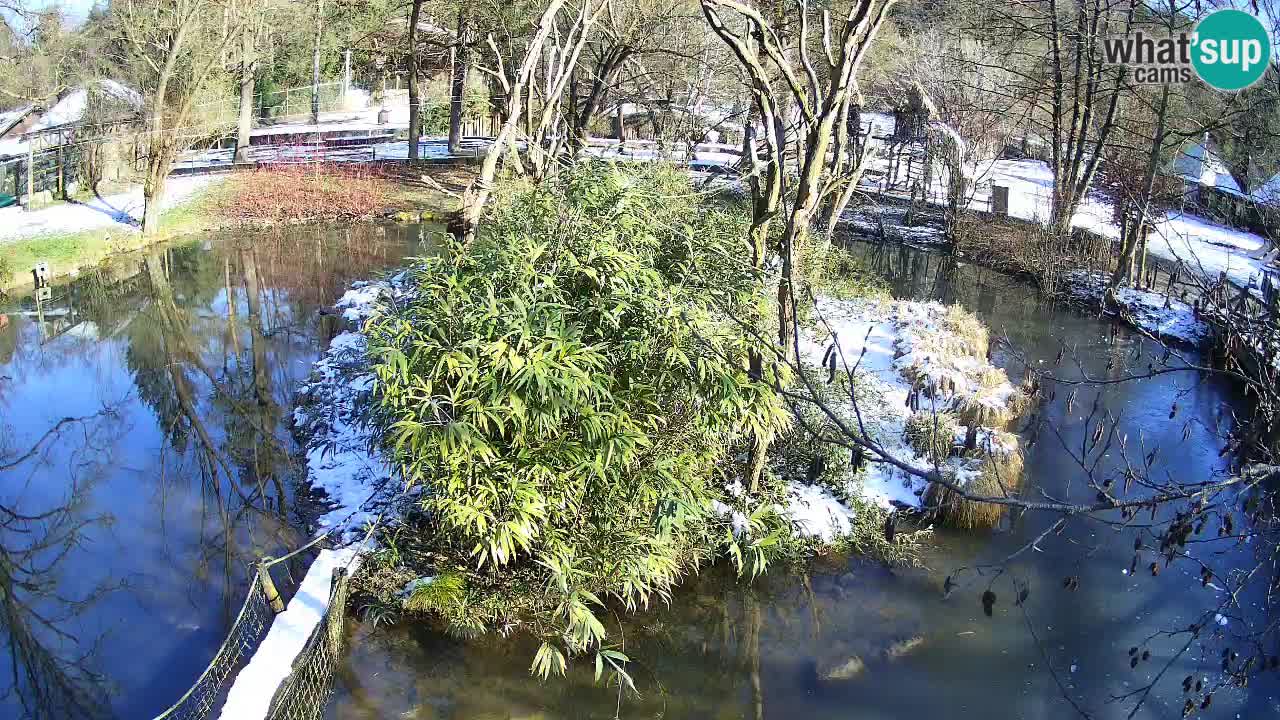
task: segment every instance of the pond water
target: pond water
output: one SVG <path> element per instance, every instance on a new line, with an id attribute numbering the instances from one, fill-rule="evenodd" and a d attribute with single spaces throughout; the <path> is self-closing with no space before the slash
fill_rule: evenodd
<path id="1" fill-rule="evenodd" d="M 845 557 L 824 558 L 803 574 L 773 573 L 748 587 L 715 567 L 682 586 L 670 605 L 610 622 L 610 632 L 632 659 L 638 697 L 592 680 L 592 668 L 581 662 L 565 680 L 540 683 L 528 673 L 535 645 L 523 639 L 458 641 L 420 624 L 373 628 L 366 623 L 349 623 L 351 643 L 327 717 L 336 720 L 387 718 L 974 718 L 1125 718 L 1146 686 L 1161 678 L 1135 717 L 1179 718 L 1185 700 L 1179 684 L 1189 673 L 1215 682 L 1226 640 L 1263 616 L 1214 618 L 1221 598 L 1199 584 L 1196 569 L 1176 564 L 1155 578 L 1145 570 L 1153 555 L 1145 553 L 1136 574 L 1129 574 L 1137 530 L 1080 519 L 1028 549 L 1055 519 L 1028 512 L 995 533 L 964 534 L 938 531 L 926 553 L 926 569 L 893 571 Z M 1049 368 L 1065 344 L 1067 357 L 1055 371 L 1063 379 L 1116 377 L 1159 361 L 1164 349 L 1111 322 L 1042 300 L 1023 283 L 940 254 L 906 248 L 858 244 L 854 248 L 888 278 L 897 297 L 961 302 L 1010 343 L 993 358 L 1020 380 L 1024 361 Z M 1066 384 L 1039 414 L 1047 422 L 1027 454 L 1027 492 L 1085 501 L 1093 499 L 1076 457 L 1093 426 L 1084 423 L 1095 402 L 1117 415 L 1134 454 L 1160 447 L 1152 469 L 1184 478 L 1203 478 L 1226 469 L 1220 451 L 1231 389 L 1193 374 L 1175 373 L 1117 385 L 1080 386 L 1069 410 Z M 1204 717 L 1259 717 L 1280 711 L 1274 674 L 1217 693 Z M 1158 632 L 1183 630 L 1194 621 L 1216 637 L 1179 655 L 1188 636 Z M 1100 477 L 1113 477 L 1124 461 L 1115 450 L 1096 460 Z M 979 597 L 989 585 L 999 596 L 992 617 L 985 617 Z M 1129 647 L 1147 648 L 1151 658 L 1131 670 Z M 960 587 L 944 599 L 943 584 L 949 574 L 960 579 Z M 1063 590 L 1066 576 L 1078 577 L 1078 590 Z M 1024 586 L 1030 595 L 1020 607 L 1012 600 Z M 1206 543 L 1205 552 L 1240 552 Z M 822 678 L 838 668 L 848 679 Z M 1253 609 L 1260 598 L 1244 597 L 1242 603 Z"/>
<path id="2" fill-rule="evenodd" d="M 47 301 L 28 295 L 0 302 L 0 638 L 0 718 L 150 718 L 181 695 L 216 650 L 246 590 L 251 560 L 297 546 L 306 536 L 307 499 L 293 488 L 301 473 L 288 421 L 296 387 L 338 326 L 323 312 L 349 284 L 428 249 L 426 228 L 404 227 L 213 234 L 120 259 L 55 289 Z M 1000 597 L 992 618 L 984 617 L 978 597 L 994 575 L 956 570 L 999 562 L 1044 531 L 1049 519 L 1028 513 L 993 535 L 938 532 L 927 553 L 927 569 L 891 571 L 850 558 L 825 558 L 804 574 L 773 573 L 747 588 L 717 567 L 686 583 L 670 605 L 626 618 L 611 630 L 632 658 L 639 697 L 593 682 L 589 668 L 576 668 L 565 681 L 538 683 L 527 671 L 534 647 L 522 638 L 461 643 L 420 625 L 377 628 L 350 622 L 351 651 L 342 665 L 329 718 L 723 717 L 728 718 L 1074 717 L 1068 697 L 1097 717 L 1124 717 L 1130 705 L 1109 700 L 1146 685 L 1184 640 L 1176 636 L 1151 640 L 1152 660 L 1131 671 L 1127 649 L 1157 630 L 1184 627 L 1218 602 L 1177 566 L 1159 577 L 1128 575 L 1134 531 L 1080 521 L 1017 557 L 993 586 Z M 1122 327 L 1043 301 L 1025 286 L 995 273 L 908 248 L 861 245 L 858 252 L 888 277 L 900 297 L 941 299 L 970 307 L 1033 363 L 1052 363 L 1063 341 L 1072 349 L 1059 372 L 1111 375 L 1146 364 L 1163 352 Z M 1101 403 L 1120 414 L 1132 441 L 1162 448 L 1156 467 L 1195 478 L 1221 469 L 1222 408 L 1234 399 L 1226 387 L 1175 374 L 1103 388 Z M 1061 396 L 1042 412 L 1062 434 L 1043 433 L 1027 455 L 1030 490 L 1088 499 L 1070 449 L 1079 446 L 1096 390 L 1082 387 L 1070 413 Z M 1176 662 L 1139 717 L 1176 717 L 1183 703 L 1177 684 L 1191 671 L 1213 676 L 1219 657 L 1197 649 Z M 1277 711 L 1275 683 L 1266 678 L 1216 696 L 1209 717 L 1256 717 Z M 1021 377 L 1019 354 L 1001 349 L 995 359 Z M 1010 577 L 1031 588 L 1027 603 L 1015 607 Z M 961 587 L 944 600 L 943 577 L 962 577 Z M 852 678 L 834 682 L 818 677 L 842 665 Z M 1079 591 L 1062 591 L 1063 575 L 1079 575 Z M 306 568 L 302 558 L 287 570 L 297 579 Z"/>
<path id="3" fill-rule="evenodd" d="M 46 301 L 28 293 L 0 300 L 0 634 L 6 651 L 0 658 L 0 717 L 60 720 L 112 717 L 147 720 L 185 692 L 216 651 L 245 595 L 251 560 L 301 545 L 306 507 L 293 488 L 300 471 L 289 420 L 296 388 L 337 328 L 336 318 L 320 314 L 353 280 L 368 277 L 422 250 L 422 227 L 327 229 L 306 228 L 214 234 L 123 257 L 54 288 Z M 276 575 L 284 590 L 306 570 L 304 557 Z"/>

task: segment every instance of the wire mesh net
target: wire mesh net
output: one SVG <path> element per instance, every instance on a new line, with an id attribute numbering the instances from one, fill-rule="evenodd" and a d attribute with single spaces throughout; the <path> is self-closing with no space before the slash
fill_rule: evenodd
<path id="1" fill-rule="evenodd" d="M 345 569 L 335 571 L 328 608 L 305 645 L 294 660 L 289 674 L 277 690 L 267 715 L 267 720 L 319 720 L 332 693 L 332 680 L 343 649 L 343 622 L 348 594 L 348 578 Z M 211 716 L 225 698 L 235 672 L 245 664 L 269 629 L 274 615 L 262 583 L 253 582 L 243 606 L 224 643 L 205 671 L 185 695 L 154 720 L 203 720 Z"/>
<path id="2" fill-rule="evenodd" d="M 208 717 L 225 695 L 226 682 L 251 654 L 261 640 L 271 622 L 273 614 L 267 602 L 262 586 L 255 581 L 251 586 L 244 603 L 223 644 L 204 672 L 183 697 L 155 719 L 158 720 L 202 720 Z"/>
<path id="3" fill-rule="evenodd" d="M 333 677 L 343 649 L 343 621 L 348 591 L 348 579 L 345 570 L 340 569 L 335 572 L 328 609 L 295 661 L 289 675 L 277 691 L 266 720 L 318 720 L 322 715 L 332 692 Z"/>

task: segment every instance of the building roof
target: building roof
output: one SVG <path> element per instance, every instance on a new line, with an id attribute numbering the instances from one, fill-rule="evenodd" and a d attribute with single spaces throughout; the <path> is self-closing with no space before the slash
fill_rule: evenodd
<path id="1" fill-rule="evenodd" d="M 1181 148 L 1171 165 L 1172 173 L 1181 177 L 1187 181 L 1206 187 L 1211 187 L 1232 194 L 1244 196 L 1243 192 L 1223 161 L 1213 150 L 1213 145 L 1207 136 L 1200 142 L 1189 142 Z"/>

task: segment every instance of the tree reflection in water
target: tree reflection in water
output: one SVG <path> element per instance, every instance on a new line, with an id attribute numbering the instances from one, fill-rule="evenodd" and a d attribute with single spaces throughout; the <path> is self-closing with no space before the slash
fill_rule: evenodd
<path id="1" fill-rule="evenodd" d="M 288 414 L 297 387 L 337 328 L 334 318 L 322 314 L 354 280 L 370 278 L 425 248 L 418 228 L 297 229 L 282 232 L 228 233 L 119 258 L 53 289 L 53 299 L 38 308 L 30 295 L 0 306 L 0 456 L 0 638 L 8 652 L 0 664 L 0 717 L 62 718 L 150 717 L 177 698 L 216 651 L 244 595 L 253 559 L 300 545 L 307 518 L 298 508 L 294 484 L 302 475 Z M 300 556 L 278 581 L 285 593 L 308 561 Z M 97 397 L 113 403 L 103 413 L 54 425 L 49 419 L 93 413 Z"/>
<path id="2" fill-rule="evenodd" d="M 64 587 L 67 579 L 63 561 L 77 549 L 91 528 L 109 525 L 112 517 L 92 512 L 85 503 L 94 481 L 94 437 L 116 431 L 117 415 L 108 407 L 94 416 L 63 419 L 46 432 L 35 445 L 24 450 L 0 446 L 0 485 L 5 491 L 0 498 L 0 632 L 13 671 L 0 678 L 0 702 L 15 703 L 30 717 L 76 720 L 108 717 L 107 690 L 104 676 L 92 669 L 97 640 L 82 636 L 80 616 L 121 585 L 108 583 L 71 595 Z M 27 501 L 21 489 L 50 458 L 50 448 L 56 445 L 79 456 L 86 479 L 74 481 L 61 501 L 50 505 Z M 66 444 L 75 443 L 74 451 Z"/>

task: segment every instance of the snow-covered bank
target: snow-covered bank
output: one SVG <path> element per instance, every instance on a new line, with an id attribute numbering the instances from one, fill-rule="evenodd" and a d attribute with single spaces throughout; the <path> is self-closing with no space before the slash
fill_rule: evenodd
<path id="1" fill-rule="evenodd" d="M 1126 322 L 1158 338 L 1198 346 L 1211 336 L 1211 329 L 1198 318 L 1190 305 L 1162 293 L 1140 290 L 1130 287 L 1117 288 L 1116 299 L 1120 306 L 1120 314 Z M 1095 308 L 1103 308 L 1105 295 L 1109 280 L 1105 274 L 1075 271 L 1064 276 L 1067 296 Z"/>
<path id="2" fill-rule="evenodd" d="M 377 508 L 391 495 L 393 479 L 392 465 L 373 440 L 366 414 L 374 382 L 366 354 L 367 342 L 359 327 L 369 316 L 380 299 L 394 295 L 397 291 L 392 282 L 358 282 L 334 305 L 349 327 L 331 340 L 329 349 L 317 363 L 310 378 L 299 390 L 299 403 L 294 412 L 294 427 L 306 438 L 308 479 L 311 486 L 326 496 L 330 509 L 318 519 L 319 529 L 349 540 L 362 533 L 364 527 L 376 519 Z"/>
<path id="3" fill-rule="evenodd" d="M 1222 272 L 1235 284 L 1245 287 L 1259 278 L 1265 266 L 1258 256 L 1267 245 L 1267 240 L 1255 234 L 1222 226 L 1205 219 L 1179 211 L 1171 211 L 1155 223 L 1148 241 L 1148 252 L 1171 263 L 1180 261 L 1190 270 L 1213 280 Z M 1009 215 L 1022 219 L 1046 222 L 1050 216 L 1053 181 L 1052 172 L 1046 163 L 1035 160 L 994 160 L 980 164 L 979 173 L 988 184 L 1009 187 Z M 1078 207 L 1072 221 L 1073 226 L 1115 239 L 1119 239 L 1119 228 L 1114 224 L 1112 206 L 1097 194 L 1091 194 Z M 988 195 L 978 195 L 971 204 L 974 209 L 988 209 Z"/>
<path id="4" fill-rule="evenodd" d="M 275 693 L 289 675 L 297 656 L 328 610 L 334 569 L 345 566 L 351 575 L 359 568 L 362 554 L 373 547 L 366 531 L 376 519 L 394 479 L 390 464 L 377 446 L 364 419 L 374 379 L 368 368 L 365 337 L 358 329 L 380 299 L 396 294 L 393 282 L 357 283 L 334 305 L 349 328 L 334 337 L 326 353 L 316 363 L 312 375 L 300 389 L 294 420 L 296 430 L 306 438 L 307 478 L 312 487 L 324 493 L 330 507 L 318 520 L 318 533 L 328 533 L 339 548 L 321 550 L 285 611 L 274 619 L 269 632 L 246 667 L 236 677 L 219 717 L 228 720 L 255 720 L 266 717 Z"/>
<path id="5" fill-rule="evenodd" d="M 969 313 L 935 303 L 820 298 L 814 311 L 818 329 L 802 333 L 801 362 L 810 367 L 818 385 L 827 383 L 827 371 L 819 371 L 829 351 L 836 352 L 837 381 L 827 401 L 849 428 L 857 428 L 859 414 L 869 437 L 888 453 L 914 467 L 928 470 L 935 465 L 962 487 L 987 472 L 987 459 L 994 456 L 1010 457 L 1018 452 L 1018 437 L 1003 431 L 1003 425 L 1018 412 L 1025 396 L 1010 383 L 1005 373 L 986 362 L 987 332 Z M 859 498 L 886 509 L 924 507 L 928 482 L 873 457 L 860 471 L 848 466 L 832 488 L 819 488 L 792 481 L 788 512 L 802 531 L 825 540 L 848 531 L 853 511 L 836 497 Z M 929 458 L 914 447 L 907 428 L 914 418 L 938 419 L 950 450 L 945 458 Z M 857 409 L 839 377 L 854 367 Z M 974 425 L 978 441 L 974 450 L 962 451 L 966 425 Z M 1008 486 L 1016 487 L 1017 479 L 1009 479 Z"/>
<path id="6" fill-rule="evenodd" d="M 59 203 L 39 210 L 27 211 L 17 205 L 0 210 L 0 245 L 30 237 L 54 234 L 71 233 L 100 228 L 107 228 L 126 233 L 139 233 L 144 204 L 143 189 L 138 186 L 129 191 L 104 197 L 95 197 L 84 202 Z M 224 180 L 222 176 L 189 176 L 169 178 L 161 206 L 166 211 L 185 203 L 198 193 Z"/>

